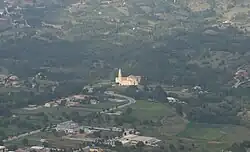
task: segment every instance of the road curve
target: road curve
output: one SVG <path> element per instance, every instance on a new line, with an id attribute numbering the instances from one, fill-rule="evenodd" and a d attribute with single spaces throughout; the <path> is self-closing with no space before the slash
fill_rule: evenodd
<path id="1" fill-rule="evenodd" d="M 110 110 L 114 110 L 123 108 L 135 103 L 136 103 L 136 100 L 133 98 L 123 95 L 114 93 L 115 92 L 109 91 L 105 91 L 104 93 L 107 95 L 115 96 L 118 97 L 123 98 L 129 101 L 128 102 L 128 103 L 115 107 L 110 109 Z"/>
<path id="2" fill-rule="evenodd" d="M 242 82 L 239 81 L 241 80 L 237 80 L 237 82 L 231 87 L 233 88 L 237 88 L 241 85 L 246 84 L 244 83 L 250 82 L 250 79 L 247 80 Z"/>

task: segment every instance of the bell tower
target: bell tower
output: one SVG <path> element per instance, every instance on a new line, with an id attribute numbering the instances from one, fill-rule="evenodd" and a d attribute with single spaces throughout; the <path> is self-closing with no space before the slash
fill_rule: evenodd
<path id="1" fill-rule="evenodd" d="M 122 76 L 121 69 L 119 69 L 118 74 L 118 78 L 121 78 Z"/>
<path id="2" fill-rule="evenodd" d="M 119 68 L 117 77 L 115 78 L 115 82 L 119 84 L 121 80 L 122 76 L 121 69 Z"/>

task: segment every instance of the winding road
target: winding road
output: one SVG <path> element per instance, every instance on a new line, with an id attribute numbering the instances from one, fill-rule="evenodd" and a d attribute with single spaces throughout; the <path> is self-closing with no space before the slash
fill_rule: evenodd
<path id="1" fill-rule="evenodd" d="M 115 107 L 109 109 L 112 110 L 121 109 L 130 105 L 136 103 L 136 100 L 130 97 L 124 95 L 113 93 L 115 92 L 109 91 L 108 91 L 103 92 L 107 95 L 114 96 L 126 99 L 127 101 L 128 99 L 128 103 L 126 103 L 122 105 Z M 102 112 L 100 113 L 104 113 L 106 112 Z"/>
<path id="2" fill-rule="evenodd" d="M 124 108 L 132 104 L 136 103 L 136 100 L 130 97 L 123 95 L 115 93 L 112 91 L 105 91 L 104 94 L 112 96 L 116 96 L 117 97 L 126 99 L 129 102 L 122 105 L 114 107 L 109 109 L 109 111 L 104 111 L 106 112 L 102 111 L 100 112 L 101 114 L 106 113 L 113 110 L 120 109 Z M 42 129 L 37 129 L 39 130 L 36 130 L 29 132 L 21 134 L 11 138 L 5 139 L 4 138 L 3 142 L 8 142 L 22 138 L 23 138 L 30 135 L 36 134 L 42 131 L 40 130 Z M 97 128 L 100 129 L 107 129 L 105 128 Z"/>
<path id="3" fill-rule="evenodd" d="M 250 82 L 250 79 L 249 79 L 245 81 L 240 82 L 242 81 L 238 80 L 237 81 L 232 87 L 233 88 L 237 88 L 241 85 L 246 84 L 244 83 Z"/>

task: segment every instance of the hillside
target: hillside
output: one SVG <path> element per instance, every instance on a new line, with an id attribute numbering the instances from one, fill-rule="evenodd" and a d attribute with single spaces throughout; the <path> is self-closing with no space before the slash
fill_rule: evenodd
<path id="1" fill-rule="evenodd" d="M 110 89 L 135 98 L 138 102 L 131 108 L 135 111 L 128 117 L 136 122 L 130 125 L 135 125 L 149 135 L 154 135 L 164 140 L 162 152 L 167 144 L 186 143 L 184 151 L 190 147 L 197 152 L 204 148 L 210 151 L 220 151 L 235 142 L 241 142 L 248 139 L 250 119 L 249 114 L 250 108 L 249 79 L 247 74 L 242 76 L 250 70 L 250 22 L 249 18 L 250 10 L 250 0 L 97 0 L 38 0 L 32 1 L 28 4 L 19 1 L 0 16 L 0 106 L 1 116 L 6 116 L 0 123 L 12 122 L 11 111 L 31 104 L 42 105 L 48 101 L 86 91 L 83 87 L 88 84 L 88 88 L 92 88 L 97 81 L 101 88 L 97 93 L 108 88 L 100 82 L 113 82 L 118 69 L 121 68 L 124 75 L 130 74 L 143 76 L 144 80 L 142 86 L 125 88 L 117 86 Z M 6 83 L 11 75 L 17 78 L 13 86 Z M 166 96 L 178 99 L 177 103 L 168 101 Z M 4 132 L 5 128 L 0 128 L 0 137 L 8 136 Z M 38 128 L 35 123 L 30 124 L 29 129 Z M 121 121 L 126 120 L 124 115 L 120 115 Z M 0 8 L 8 6 L 0 2 Z M 237 71 L 241 73 L 237 75 Z M 238 85 L 243 81 L 242 85 Z"/>
<path id="2" fill-rule="evenodd" d="M 249 10 L 247 1 L 241 1 L 237 2 L 226 0 L 222 1 L 212 0 L 194 0 L 178 1 L 174 2 L 157 0 L 153 1 L 128 1 L 87 1 L 72 5 L 66 4 L 62 7 L 52 6 L 41 9 L 28 8 L 20 12 L 33 28 L 26 28 L 10 29 L 1 33 L 1 49 L 4 53 L 1 56 L 2 59 L 18 60 L 19 64 L 11 65 L 5 60 L 0 61 L 3 66 L 15 73 L 23 75 L 12 69 L 21 69 L 26 66 L 26 70 L 42 67 L 49 67 L 55 70 L 60 67 L 77 76 L 89 77 L 89 69 L 93 74 L 92 78 L 97 78 L 101 77 L 107 79 L 112 75 L 114 69 L 119 67 L 123 68 L 125 72 L 138 74 L 142 75 L 155 82 L 160 81 L 167 84 L 186 85 L 194 85 L 198 84 L 206 86 L 213 85 L 214 81 L 218 85 L 227 84 L 238 67 L 249 62 L 248 52 L 249 44 L 247 15 Z M 50 70 L 49 74 L 54 75 L 53 70 Z M 209 79 L 206 74 L 210 75 Z"/>
<path id="3" fill-rule="evenodd" d="M 50 79 L 56 79 L 56 77 L 65 75 L 64 80 L 70 80 L 78 78 L 83 79 L 109 79 L 114 77 L 114 72 L 117 68 L 121 67 L 125 73 L 132 73 L 145 76 L 150 82 L 159 82 L 171 85 L 191 85 L 189 86 L 201 85 L 211 90 L 215 88 L 231 85 L 233 79 L 233 75 L 239 66 L 248 65 L 249 61 L 249 24 L 248 13 L 250 8 L 249 1 L 220 0 L 205 0 L 165 1 L 161 0 L 147 1 L 138 0 L 134 1 L 130 0 L 122 1 L 116 0 L 110 1 L 86 0 L 81 3 L 74 1 L 69 2 L 57 0 L 55 4 L 40 0 L 36 3 L 37 7 L 27 7 L 19 12 L 31 27 L 17 28 L 13 27 L 1 32 L 1 63 L 3 67 L 16 74 L 25 77 L 29 76 L 30 71 L 42 69 Z M 20 64 L 11 64 L 16 60 Z"/>

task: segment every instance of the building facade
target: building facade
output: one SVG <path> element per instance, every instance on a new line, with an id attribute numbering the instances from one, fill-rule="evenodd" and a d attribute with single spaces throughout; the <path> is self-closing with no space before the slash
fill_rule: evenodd
<path id="1" fill-rule="evenodd" d="M 130 75 L 127 77 L 123 77 L 122 74 L 121 69 L 119 69 L 118 74 L 119 75 L 115 78 L 115 82 L 120 85 L 122 86 L 126 86 L 139 85 L 139 84 L 141 80 L 141 76 L 138 76 Z"/>

